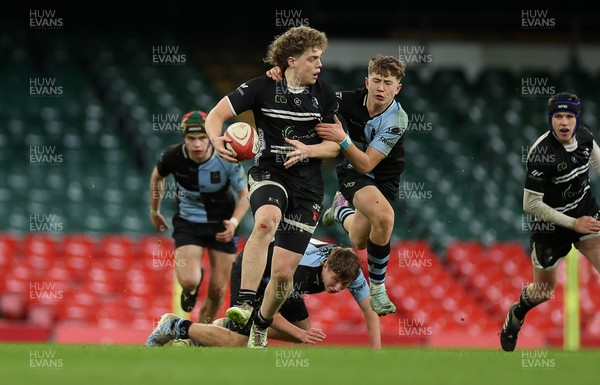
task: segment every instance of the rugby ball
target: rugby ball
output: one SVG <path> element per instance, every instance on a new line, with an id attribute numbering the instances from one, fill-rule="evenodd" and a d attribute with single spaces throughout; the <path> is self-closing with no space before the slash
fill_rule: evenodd
<path id="1" fill-rule="evenodd" d="M 257 132 L 250 124 L 243 122 L 237 122 L 228 126 L 225 132 L 225 136 L 231 139 L 231 142 L 226 142 L 225 147 L 233 153 L 233 157 L 239 160 L 243 160 L 252 159 L 259 152 L 259 141 Z"/>

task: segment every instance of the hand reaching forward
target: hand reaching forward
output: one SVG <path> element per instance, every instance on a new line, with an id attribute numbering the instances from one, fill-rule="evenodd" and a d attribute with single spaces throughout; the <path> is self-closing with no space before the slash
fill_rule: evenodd
<path id="1" fill-rule="evenodd" d="M 305 334 L 302 339 L 301 339 L 303 343 L 314 344 L 320 342 L 321 342 L 326 338 L 326 334 L 319 328 L 312 328 L 310 329 L 305 331 Z"/>

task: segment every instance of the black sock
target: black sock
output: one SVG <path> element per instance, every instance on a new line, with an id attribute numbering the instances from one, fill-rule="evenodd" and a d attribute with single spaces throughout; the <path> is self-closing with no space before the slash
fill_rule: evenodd
<path id="1" fill-rule="evenodd" d="M 533 308 L 539 304 L 532 304 L 527 294 L 527 286 L 523 290 L 519 299 L 519 304 L 515 307 L 514 314 L 519 320 L 523 320 L 528 311 L 529 311 Z"/>
<path id="2" fill-rule="evenodd" d="M 256 298 L 256 292 L 252 290 L 246 289 L 240 289 L 239 292 L 239 296 L 238 300 L 237 305 L 240 305 L 244 303 L 247 303 L 252 306 Z"/>
<path id="3" fill-rule="evenodd" d="M 272 324 L 273 320 L 272 318 L 268 320 L 264 318 L 259 309 L 256 313 L 256 315 L 254 319 L 254 324 L 258 327 L 262 329 L 266 329 Z"/>
<path id="4" fill-rule="evenodd" d="M 178 332 L 176 338 L 179 339 L 188 339 L 189 337 L 189 330 L 193 322 L 189 320 L 183 319 L 181 319 L 176 322 L 173 323 L 172 328 L 173 329 L 177 329 Z"/>

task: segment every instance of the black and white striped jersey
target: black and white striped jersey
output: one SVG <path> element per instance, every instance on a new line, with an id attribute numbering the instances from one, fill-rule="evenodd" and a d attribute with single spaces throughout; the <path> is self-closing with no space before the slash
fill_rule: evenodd
<path id="1" fill-rule="evenodd" d="M 584 214 L 577 209 L 585 207 L 593 197 L 590 191 L 590 181 L 589 177 L 590 157 L 594 144 L 593 134 L 586 128 L 580 126 L 576 132 L 576 141 L 571 145 L 564 145 L 559 142 L 550 131 L 540 136 L 529 150 L 527 160 L 525 190 L 537 194 L 543 194 L 543 202 L 562 213 L 576 218 Z"/>
<path id="2" fill-rule="evenodd" d="M 236 115 L 248 110 L 252 110 L 260 141 L 260 151 L 254 159 L 254 167 L 280 175 L 288 181 L 292 187 L 314 197 L 316 201 L 321 201 L 324 193 L 321 167 L 323 160 L 314 158 L 302 160 L 287 170 L 283 166 L 287 154 L 295 149 L 286 142 L 285 138 L 294 139 L 308 145 L 321 143 L 322 139 L 317 134 L 314 128 L 318 122 L 334 123 L 333 117 L 337 110 L 337 103 L 334 91 L 327 85 L 319 80 L 313 85 L 294 90 L 287 87 L 285 81 L 276 81 L 264 75 L 245 82 L 227 96 L 233 111 Z"/>

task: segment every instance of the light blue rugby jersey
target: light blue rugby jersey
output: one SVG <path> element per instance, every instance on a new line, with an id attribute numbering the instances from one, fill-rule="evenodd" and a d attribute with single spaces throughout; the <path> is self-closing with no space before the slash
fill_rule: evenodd
<path id="1" fill-rule="evenodd" d="M 344 91 L 336 93 L 339 105 L 339 111 L 346 122 L 348 133 L 352 141 L 364 153 L 370 146 L 386 156 L 371 172 L 364 174 L 381 183 L 388 181 L 399 182 L 399 178 L 405 167 L 403 142 L 405 133 L 408 127 L 408 116 L 398 101 L 394 100 L 381 114 L 371 117 L 366 105 L 367 93 L 366 87 L 352 91 Z M 348 161 L 344 160 L 345 166 L 352 169 L 352 166 Z"/>
<path id="2" fill-rule="evenodd" d="M 198 180 L 198 190 L 193 190 L 187 189 L 177 182 L 179 202 L 179 215 L 186 220 L 197 223 L 204 223 L 219 222 L 225 219 L 228 219 L 230 215 L 224 211 L 233 211 L 234 205 L 231 200 L 232 195 L 231 191 L 223 190 L 229 185 L 235 192 L 243 189 L 247 182 L 246 175 L 244 170 L 239 163 L 231 163 L 224 160 L 214 152 L 212 157 L 204 163 L 199 165 L 196 172 Z M 177 181 L 177 174 L 175 173 L 175 180 Z"/>
<path id="3" fill-rule="evenodd" d="M 328 243 L 312 238 L 306 250 L 299 263 L 299 266 L 310 268 L 306 270 L 320 269 L 323 264 L 328 257 L 332 250 L 337 245 Z M 368 297 L 369 297 L 369 286 L 361 269 L 357 278 L 349 284 L 348 288 L 357 302 L 361 301 Z M 305 292 L 311 292 L 310 288 L 306 288 L 306 291 L 301 288 L 300 291 Z"/>

